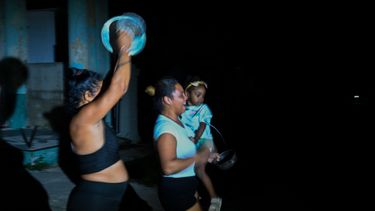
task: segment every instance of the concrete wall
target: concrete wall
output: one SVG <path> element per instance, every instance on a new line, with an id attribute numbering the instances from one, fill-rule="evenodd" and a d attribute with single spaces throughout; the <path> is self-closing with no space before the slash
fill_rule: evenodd
<path id="1" fill-rule="evenodd" d="M 63 104 L 64 92 L 64 84 L 63 80 L 64 76 L 63 63 L 34 63 L 32 64 L 28 64 L 30 76 L 27 85 L 28 91 L 27 95 L 28 99 L 27 105 L 28 121 L 28 126 L 32 127 L 34 126 L 38 126 L 42 128 L 49 128 L 49 122 L 43 117 L 44 113 L 49 112 L 53 107 L 59 106 Z"/>
<path id="2" fill-rule="evenodd" d="M 53 8 L 49 10 L 37 10 L 27 11 L 28 29 L 28 35 L 29 39 L 28 46 L 28 63 L 50 63 L 55 62 L 55 47 L 56 43 L 55 36 L 56 38 L 55 31 L 55 13 Z"/>

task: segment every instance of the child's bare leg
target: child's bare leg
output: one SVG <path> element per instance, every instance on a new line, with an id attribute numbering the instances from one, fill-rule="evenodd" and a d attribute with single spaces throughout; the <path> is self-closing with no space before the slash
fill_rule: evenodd
<path id="1" fill-rule="evenodd" d="M 206 172 L 205 168 L 207 163 L 207 161 L 210 155 L 210 152 L 208 148 L 204 146 L 202 146 L 200 150 L 201 151 L 203 151 L 203 155 L 205 156 L 205 162 L 196 165 L 196 171 L 197 175 L 202 182 L 209 194 L 211 198 L 217 197 L 217 195 L 214 188 L 212 183 L 211 180 Z"/>

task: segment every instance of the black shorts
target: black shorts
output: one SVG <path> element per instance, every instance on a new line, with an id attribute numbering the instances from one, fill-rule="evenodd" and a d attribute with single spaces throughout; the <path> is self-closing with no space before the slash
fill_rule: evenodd
<path id="1" fill-rule="evenodd" d="M 123 199 L 124 194 L 128 186 L 128 182 L 118 183 L 109 183 L 86 181 L 84 180 L 79 182 L 77 186 L 71 192 L 68 200 L 67 209 L 69 211 L 80 211 L 85 210 L 96 211 L 100 211 L 104 210 L 109 211 L 119 210 L 121 204 Z"/>
<path id="2" fill-rule="evenodd" d="M 195 194 L 198 186 L 198 179 L 194 176 L 192 177 L 174 178 L 162 177 L 158 188 L 159 196 L 160 201 L 163 207 L 167 211 L 184 211 L 188 209 L 193 206 L 196 202 Z"/>

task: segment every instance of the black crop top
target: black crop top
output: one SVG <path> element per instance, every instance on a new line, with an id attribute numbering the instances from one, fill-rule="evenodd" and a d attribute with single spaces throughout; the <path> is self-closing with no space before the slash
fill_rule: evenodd
<path id="1" fill-rule="evenodd" d="M 81 174 L 87 174 L 91 173 L 98 172 L 110 166 L 119 160 L 120 158 L 118 151 L 118 145 L 117 138 L 111 128 L 104 122 L 105 129 L 104 134 L 105 132 L 105 138 L 103 146 L 95 152 L 85 155 L 80 155 L 76 154 L 77 159 L 79 164 L 79 169 Z"/>

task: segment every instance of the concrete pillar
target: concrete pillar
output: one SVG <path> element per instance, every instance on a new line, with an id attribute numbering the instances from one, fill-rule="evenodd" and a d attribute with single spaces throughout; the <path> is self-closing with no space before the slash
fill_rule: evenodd
<path id="1" fill-rule="evenodd" d="M 108 0 L 68 0 L 68 19 L 69 53 L 69 66 L 73 67 L 89 69 L 100 73 L 104 75 L 110 69 L 110 56 L 101 43 L 101 35 L 100 37 L 101 27 L 108 18 Z"/>
<path id="2" fill-rule="evenodd" d="M 103 75 L 106 75 L 110 68 L 110 54 L 104 47 L 101 41 L 101 30 L 103 25 L 108 19 L 108 0 L 95 0 L 95 14 L 92 15 L 95 16 L 95 27 L 92 27 L 93 31 L 89 34 L 93 44 L 91 50 L 91 52 L 95 55 L 91 58 L 90 65 L 95 70 Z"/>
<path id="3" fill-rule="evenodd" d="M 2 52 L 3 56 L 10 56 L 18 58 L 26 64 L 28 55 L 27 54 L 28 39 L 26 5 L 26 0 L 3 0 L 1 10 L 1 20 L 2 26 L 0 30 L 3 30 L 3 34 L 0 38 L 4 40 L 4 45 L 0 49 Z M 27 97 L 26 99 L 27 90 L 26 86 L 21 86 L 17 92 L 17 98 L 15 111 L 8 121 L 9 125 L 7 126 L 14 128 L 18 128 L 25 127 L 27 123 L 27 111 L 26 113 Z"/>
<path id="4" fill-rule="evenodd" d="M 22 61 L 26 62 L 27 58 L 27 49 L 28 39 L 27 35 L 28 35 L 27 27 L 26 0 L 16 0 L 18 1 L 10 0 L 4 0 L 4 5 L 3 9 L 4 15 L 4 32 L 5 48 L 5 52 L 4 50 L 6 56 L 12 56 L 17 57 Z"/>
<path id="5" fill-rule="evenodd" d="M 4 13 L 4 0 L 0 0 L 0 59 L 4 57 L 5 53 L 5 39 L 4 35 L 5 31 L 4 32 L 5 28 Z"/>
<path id="6" fill-rule="evenodd" d="M 91 26 L 88 25 L 88 12 L 87 10 L 88 6 L 87 4 L 93 1 L 87 0 L 89 1 L 81 0 L 68 0 L 68 34 L 69 56 L 69 67 L 84 68 L 89 69 L 89 46 L 90 44 L 88 38 L 89 30 L 87 29 Z"/>

